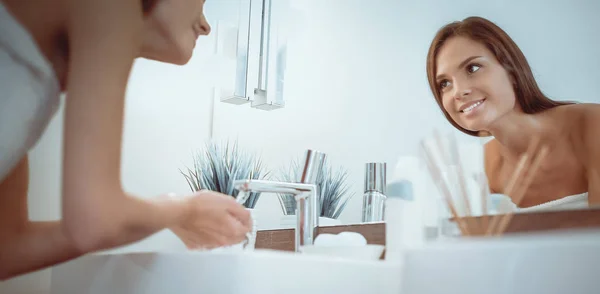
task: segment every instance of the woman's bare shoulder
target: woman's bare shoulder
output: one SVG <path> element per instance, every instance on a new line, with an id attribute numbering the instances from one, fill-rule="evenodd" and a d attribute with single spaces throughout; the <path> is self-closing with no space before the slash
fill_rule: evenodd
<path id="1" fill-rule="evenodd" d="M 600 104 L 593 104 L 579 104 L 580 108 L 577 109 L 576 122 L 574 132 L 581 138 L 584 149 L 587 150 L 588 156 L 592 156 L 591 152 L 595 152 L 594 156 L 600 155 L 600 153 L 596 150 L 600 150 L 600 131 L 597 129 L 600 125 Z"/>
<path id="2" fill-rule="evenodd" d="M 600 104 L 592 103 L 582 103 L 584 104 L 579 104 L 573 105 L 574 112 L 579 113 L 581 114 L 585 121 L 590 122 L 598 122 L 599 119 L 600 121 Z"/>
<path id="3" fill-rule="evenodd" d="M 552 115 L 566 122 L 571 122 L 584 123 L 584 120 L 589 120 L 589 118 L 596 117 L 600 114 L 600 104 L 594 103 L 579 103 L 577 104 L 573 104 L 560 106 L 553 109 Z"/>
<path id="4" fill-rule="evenodd" d="M 557 107 L 555 112 L 552 114 L 564 125 L 569 126 L 569 131 L 573 137 L 577 137 L 581 138 L 585 137 L 585 133 L 589 132 L 591 129 L 595 129 L 600 124 L 600 104 L 590 103 L 581 103 L 579 104 L 574 104 Z"/>
<path id="5" fill-rule="evenodd" d="M 575 104 L 562 106 L 557 108 L 554 114 L 561 124 L 566 126 L 565 131 L 568 132 L 568 138 L 573 149 L 579 159 L 583 162 L 589 162 L 591 154 L 589 154 L 597 149 L 600 150 L 600 131 L 597 130 L 600 125 L 600 104 L 590 103 L 582 103 L 580 104 Z"/>

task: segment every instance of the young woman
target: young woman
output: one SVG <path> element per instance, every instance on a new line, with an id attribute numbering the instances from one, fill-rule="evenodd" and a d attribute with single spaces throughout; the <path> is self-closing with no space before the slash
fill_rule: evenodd
<path id="1" fill-rule="evenodd" d="M 25 0 L 1 0 L 0 5 L 0 139 L 0 280 L 54 265 L 91 252 L 128 244 L 137 241 L 165 228 L 170 228 L 191 248 L 209 248 L 241 242 L 251 227 L 250 214 L 229 196 L 210 192 L 202 192 L 183 198 L 161 196 L 149 200 L 127 194 L 120 184 L 121 142 L 125 91 L 133 61 L 137 56 L 177 64 L 185 64 L 190 58 L 197 38 L 211 31 L 203 13 L 204 0 L 63 0 L 47 1 Z M 66 92 L 62 181 L 62 220 L 54 222 L 31 222 L 27 214 L 28 166 L 27 153 L 40 137 L 58 107 L 60 92 Z"/>
<path id="2" fill-rule="evenodd" d="M 519 206 L 525 209 L 544 204 L 566 204 L 583 207 L 600 202 L 600 131 L 596 130 L 600 123 L 600 104 L 579 104 L 555 101 L 549 98 L 539 89 L 528 63 L 521 50 L 503 30 L 490 21 L 480 17 L 470 17 L 461 21 L 449 23 L 438 31 L 430 47 L 427 59 L 427 74 L 430 87 L 439 106 L 450 123 L 462 132 L 474 136 L 491 136 L 495 138 L 485 145 L 485 168 L 492 193 L 503 193 L 505 185 L 515 168 L 520 155 L 524 153 L 532 137 L 539 137 L 542 143 L 551 147 L 549 153 Z"/>

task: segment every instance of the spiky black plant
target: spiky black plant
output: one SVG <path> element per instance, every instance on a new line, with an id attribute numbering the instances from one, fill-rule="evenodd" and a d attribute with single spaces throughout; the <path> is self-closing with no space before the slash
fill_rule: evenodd
<path id="1" fill-rule="evenodd" d="M 319 191 L 319 200 L 320 216 L 337 219 L 349 201 L 354 195 L 354 193 L 349 193 L 349 187 L 347 183 L 348 173 L 343 167 L 338 167 L 334 173 L 333 167 L 328 164 L 330 163 L 326 160 L 318 174 L 316 185 Z M 289 166 L 280 172 L 279 180 L 286 182 L 299 182 L 301 175 L 301 168 L 298 160 L 292 160 Z M 278 198 L 282 209 L 285 215 L 291 215 L 295 214 L 296 202 L 293 195 L 289 194 L 278 194 Z"/>
<path id="2" fill-rule="evenodd" d="M 209 190 L 219 192 L 237 198 L 239 191 L 234 189 L 233 182 L 237 180 L 248 179 L 264 179 L 268 177 L 269 172 L 264 169 L 261 159 L 253 154 L 243 152 L 239 149 L 237 139 L 232 146 L 228 140 L 224 146 L 213 142 L 207 143 L 204 152 L 195 154 L 193 168 L 186 168 L 186 172 L 179 170 L 185 178 L 190 188 L 193 192 L 201 190 Z M 260 196 L 259 192 L 251 192 L 243 205 L 248 208 L 254 208 Z"/>

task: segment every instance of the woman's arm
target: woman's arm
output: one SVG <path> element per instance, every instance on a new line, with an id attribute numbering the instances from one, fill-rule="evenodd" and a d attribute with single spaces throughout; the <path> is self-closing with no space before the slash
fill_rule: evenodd
<path id="1" fill-rule="evenodd" d="M 28 160 L 27 155 L 0 184 L 0 281 L 10 278 L 14 276 L 31 272 L 75 258 L 81 255 L 82 251 L 77 248 L 66 235 L 61 221 L 31 222 L 28 215 L 28 184 L 29 179 Z"/>
<path id="2" fill-rule="evenodd" d="M 78 252 L 71 244 L 64 234 L 60 222 L 30 222 L 28 216 L 27 196 L 28 186 L 28 160 L 26 156 L 5 179 L 0 185 L 0 281 L 15 275 L 36 270 L 78 256 Z"/>
<path id="3" fill-rule="evenodd" d="M 63 221 L 65 232 L 79 252 L 90 252 L 136 241 L 162 229 L 178 223 L 186 216 L 187 208 L 178 201 L 149 201 L 127 196 L 123 191 L 120 182 L 121 148 L 125 92 L 132 64 L 138 54 L 141 41 L 142 19 L 141 0 L 69 0 L 68 5 L 69 11 L 68 30 L 70 41 L 70 56 L 65 117 L 63 171 Z"/>

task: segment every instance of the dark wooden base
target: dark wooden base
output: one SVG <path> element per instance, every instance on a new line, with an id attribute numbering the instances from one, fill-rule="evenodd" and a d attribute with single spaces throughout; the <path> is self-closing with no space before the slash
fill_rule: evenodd
<path id="1" fill-rule="evenodd" d="M 529 213 L 515 214 L 510 221 L 505 233 L 520 233 L 583 228 L 600 228 L 600 209 L 596 209 Z M 366 224 L 358 224 L 334 226 L 320 227 L 317 230 L 317 235 L 323 233 L 335 234 L 346 231 L 361 233 L 367 240 L 367 244 L 372 244 L 385 245 L 385 240 L 386 228 L 385 223 L 368 223 Z M 293 251 L 295 238 L 294 229 L 282 229 L 280 230 L 267 230 L 257 232 L 257 237 L 255 248 L 260 249 L 270 249 L 288 251 Z M 482 217 L 470 217 L 465 219 L 471 228 L 476 227 L 484 221 Z"/>
<path id="2" fill-rule="evenodd" d="M 596 209 L 561 211 L 536 212 L 513 214 L 503 234 L 516 233 L 537 232 L 572 229 L 600 228 L 600 209 Z M 486 231 L 477 230 L 478 227 L 485 227 L 486 217 L 470 217 L 463 218 L 466 222 L 471 233 L 475 235 L 482 235 Z M 487 222 L 489 223 L 494 216 L 489 216 Z"/>
<path id="3" fill-rule="evenodd" d="M 317 235 L 323 233 L 336 234 L 342 232 L 356 232 L 362 234 L 367 239 L 367 243 L 370 244 L 385 245 L 385 223 L 379 223 L 357 224 L 348 225 L 318 227 L 317 231 Z M 282 229 L 278 230 L 272 230 L 258 231 L 256 241 L 255 248 L 260 249 L 271 249 L 287 251 L 294 251 L 294 246 L 295 238 L 294 229 Z"/>

